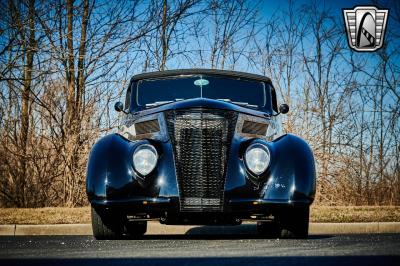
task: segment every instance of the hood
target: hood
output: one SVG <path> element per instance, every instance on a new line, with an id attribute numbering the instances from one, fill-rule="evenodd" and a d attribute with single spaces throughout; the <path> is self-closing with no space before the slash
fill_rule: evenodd
<path id="1" fill-rule="evenodd" d="M 157 107 L 141 110 L 143 111 L 138 111 L 132 114 L 135 119 L 145 116 L 157 113 L 162 112 L 173 110 L 188 109 L 194 108 L 215 109 L 234 111 L 250 115 L 261 117 L 270 117 L 272 114 L 262 111 L 244 107 L 239 105 L 224 101 L 205 98 L 195 98 L 193 99 L 188 99 L 176 102 L 165 104 Z"/>

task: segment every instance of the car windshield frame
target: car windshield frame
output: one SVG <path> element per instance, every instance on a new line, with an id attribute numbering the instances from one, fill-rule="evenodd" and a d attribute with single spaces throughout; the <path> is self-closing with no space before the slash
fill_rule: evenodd
<path id="1" fill-rule="evenodd" d="M 186 79 L 191 82 L 193 85 L 192 89 L 195 89 L 197 85 L 200 90 L 198 94 L 194 93 L 193 97 L 185 98 L 185 100 L 189 99 L 200 98 L 204 98 L 216 100 L 225 100 L 234 104 L 241 105 L 250 108 L 255 109 L 259 109 L 263 110 L 272 108 L 272 103 L 268 104 L 268 100 L 271 100 L 271 85 L 263 81 L 244 78 L 233 77 L 227 76 L 219 76 L 207 74 L 191 74 L 187 75 L 169 76 L 167 77 L 153 78 L 138 80 L 135 85 L 135 93 L 133 99 L 135 105 L 140 109 L 147 109 L 158 106 L 163 104 L 155 105 L 150 107 L 146 107 L 146 103 L 144 104 L 140 102 L 140 86 L 141 82 L 152 81 L 173 80 Z M 202 86 L 202 85 L 193 84 L 193 82 L 197 77 L 199 81 L 204 79 L 204 80 L 208 81 L 207 79 L 213 80 L 217 80 L 223 84 L 224 80 L 228 82 L 242 81 L 240 82 L 259 83 L 262 87 L 262 92 L 263 96 L 262 105 L 259 103 L 255 104 L 250 102 L 246 105 L 243 101 L 236 101 L 239 99 L 232 99 L 228 97 L 216 98 L 204 97 L 203 93 L 204 89 L 203 87 L 209 85 L 207 84 Z M 218 88 L 211 87 L 209 91 L 218 90 Z M 175 102 L 172 98 L 170 102 Z M 162 102 L 162 99 L 159 101 Z M 231 101 L 227 100 L 230 99 Z"/>

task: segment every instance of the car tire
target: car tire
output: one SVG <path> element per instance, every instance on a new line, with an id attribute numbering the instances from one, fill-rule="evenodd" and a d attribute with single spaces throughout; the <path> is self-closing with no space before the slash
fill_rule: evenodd
<path id="1" fill-rule="evenodd" d="M 110 212 L 106 212 L 92 207 L 91 210 L 92 228 L 94 237 L 99 240 L 118 239 L 122 238 L 123 228 L 123 221 L 120 215 L 115 215 Z"/>
<path id="2" fill-rule="evenodd" d="M 283 212 L 279 215 L 279 221 L 281 229 L 280 236 L 282 238 L 293 238 L 304 239 L 308 237 L 309 223 L 309 206 L 305 207 L 296 207 L 288 209 Z"/>
<path id="3" fill-rule="evenodd" d="M 126 228 L 127 234 L 131 237 L 140 237 L 144 235 L 146 233 L 147 229 L 147 221 L 139 221 L 141 222 L 135 221 L 128 221 L 126 224 Z"/>
<path id="4" fill-rule="evenodd" d="M 259 235 L 260 236 L 266 238 L 278 238 L 280 235 L 280 229 L 278 224 L 274 221 L 260 221 L 258 222 L 257 223 L 257 231 Z"/>

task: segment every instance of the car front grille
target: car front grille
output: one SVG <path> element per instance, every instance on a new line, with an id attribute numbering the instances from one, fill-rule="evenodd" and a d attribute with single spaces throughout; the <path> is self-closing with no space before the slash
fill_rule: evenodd
<path id="1" fill-rule="evenodd" d="M 176 110 L 166 112 L 167 121 L 169 134 L 174 147 L 175 163 L 180 195 L 180 207 L 181 211 L 222 211 L 224 203 L 224 190 L 226 166 L 230 147 L 238 115 L 234 112 L 218 110 L 198 109 L 189 109 L 187 110 Z"/>

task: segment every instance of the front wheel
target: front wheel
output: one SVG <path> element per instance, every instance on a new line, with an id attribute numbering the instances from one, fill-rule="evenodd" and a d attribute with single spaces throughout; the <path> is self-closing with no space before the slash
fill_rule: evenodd
<path id="1" fill-rule="evenodd" d="M 92 222 L 93 236 L 97 239 L 117 239 L 122 238 L 124 226 L 123 225 L 123 217 L 120 216 L 113 213 L 109 213 L 103 210 L 94 208 L 92 206 L 91 211 L 91 218 Z"/>
<path id="2" fill-rule="evenodd" d="M 280 236 L 283 238 L 298 238 L 303 239 L 308 237 L 309 225 L 309 206 L 304 207 L 294 207 L 283 211 L 279 214 L 278 218 L 281 229 Z"/>

